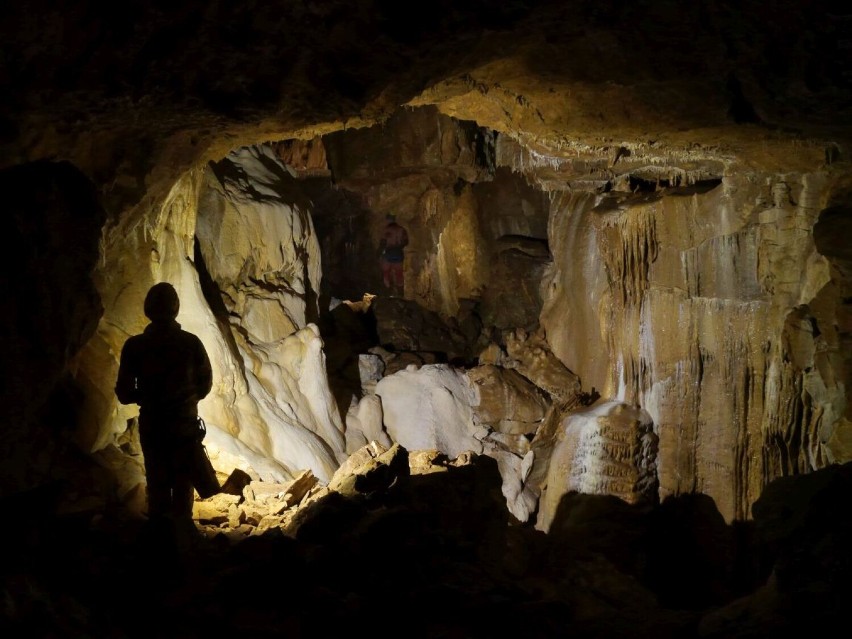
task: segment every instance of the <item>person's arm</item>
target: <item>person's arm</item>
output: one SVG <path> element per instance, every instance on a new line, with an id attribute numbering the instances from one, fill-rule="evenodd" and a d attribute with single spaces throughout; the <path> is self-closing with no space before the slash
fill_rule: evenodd
<path id="1" fill-rule="evenodd" d="M 197 339 L 197 353 L 198 361 L 196 369 L 197 373 L 196 386 L 198 400 L 202 399 L 208 395 L 212 388 L 212 369 L 209 357 L 200 339 Z"/>
<path id="2" fill-rule="evenodd" d="M 139 392 L 137 386 L 136 371 L 138 367 L 136 360 L 135 348 L 132 342 L 127 341 L 122 349 L 115 390 L 116 395 L 120 403 L 125 404 L 139 403 Z"/>

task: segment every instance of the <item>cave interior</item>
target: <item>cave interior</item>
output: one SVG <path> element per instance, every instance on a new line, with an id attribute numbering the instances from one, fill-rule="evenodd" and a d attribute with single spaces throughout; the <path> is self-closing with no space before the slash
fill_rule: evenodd
<path id="1" fill-rule="evenodd" d="M 779 637 L 843 629 L 852 576 L 852 251 L 852 17 L 828 2 L 559 1 L 357 2 L 130 3 L 123 7 L 36 0 L 2 7 L 0 139 L 7 242 L 0 278 L 4 295 L 0 502 L 10 517 L 2 548 L 2 634 L 17 637 L 296 637 L 358 631 L 384 636 Z M 181 297 L 180 323 L 203 340 L 214 366 L 214 390 L 199 406 L 209 430 L 205 442 L 224 489 L 193 507 L 198 536 L 187 542 L 153 537 L 146 524 L 146 495 L 136 407 L 120 405 L 113 392 L 121 345 L 146 325 L 141 303 L 151 284 L 173 282 Z M 379 241 L 388 213 L 408 230 L 402 293 L 392 293 L 381 280 Z"/>

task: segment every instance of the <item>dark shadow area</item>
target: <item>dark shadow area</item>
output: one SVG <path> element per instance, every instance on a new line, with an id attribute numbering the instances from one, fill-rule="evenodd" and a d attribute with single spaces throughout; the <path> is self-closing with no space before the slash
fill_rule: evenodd
<path id="1" fill-rule="evenodd" d="M 354 303 L 343 302 L 326 312 L 321 314 L 317 322 L 323 342 L 329 385 L 338 407 L 341 416 L 344 420 L 353 397 L 360 399 L 363 392 L 359 366 L 359 356 L 378 344 L 378 337 L 374 316 L 369 310 L 369 303 L 365 301 Z"/>
<path id="2" fill-rule="evenodd" d="M 592 553 L 605 559 L 611 567 L 641 584 L 662 607 L 675 610 L 700 611 L 725 604 L 766 581 L 768 574 L 753 562 L 745 559 L 755 553 L 753 536 L 748 534 L 746 523 L 728 527 L 711 498 L 703 494 L 689 494 L 665 499 L 660 505 L 631 505 L 616 497 L 570 493 L 562 497 L 549 532 L 550 539 L 557 557 Z"/>
<path id="3" fill-rule="evenodd" d="M 361 195 L 338 186 L 329 177 L 308 177 L 300 181 L 301 187 L 312 203 L 311 215 L 320 245 L 323 270 L 321 288 L 319 295 L 321 308 L 328 308 L 331 298 L 358 300 L 366 293 L 380 290 L 381 274 L 378 268 L 378 253 L 370 234 L 370 219 L 377 215 L 364 204 Z"/>
<path id="4" fill-rule="evenodd" d="M 734 581 L 735 538 L 732 529 L 726 525 L 712 498 L 703 494 L 690 494 L 666 499 L 651 515 L 649 523 L 649 561 L 643 580 L 658 597 L 661 605 L 679 609 L 702 609 L 723 604 L 732 599 L 734 594 L 744 589 Z"/>
<path id="5" fill-rule="evenodd" d="M 200 246 L 199 240 L 195 236 L 193 260 L 199 278 L 199 282 L 203 296 L 217 322 L 220 334 L 226 343 L 232 356 L 232 360 L 240 366 L 242 375 L 244 372 L 244 364 L 232 332 L 236 327 L 232 326 L 229 320 L 230 314 L 223 300 L 219 287 L 209 274 Z"/>
<path id="6" fill-rule="evenodd" d="M 841 626 L 843 612 L 852 590 L 852 555 L 847 544 L 852 535 L 852 508 L 848 508 L 848 491 L 852 490 L 852 462 L 785 478 L 770 483 L 753 507 L 754 520 L 726 524 L 711 498 L 701 493 L 668 498 L 658 506 L 632 506 L 614 497 L 569 493 L 562 498 L 547 537 L 547 562 L 557 570 L 576 571 L 576 562 L 592 561 L 603 583 L 617 577 L 635 580 L 637 601 L 645 596 L 665 610 L 701 614 L 701 634 L 681 636 L 724 637 L 762 637 L 794 629 L 805 632 Z"/>
<path id="7" fill-rule="evenodd" d="M 659 506 L 634 507 L 614 497 L 566 494 L 548 534 L 512 521 L 506 509 L 496 460 L 485 456 L 450 462 L 439 456 L 428 474 L 410 474 L 407 450 L 390 461 L 372 467 L 300 509 L 287 530 L 276 527 L 235 541 L 209 527 L 195 539 L 177 539 L 113 511 L 56 516 L 56 496 L 49 488 L 2 501 L 3 512 L 30 513 L 14 540 L 3 545 L 4 636 L 147 638 L 326 636 L 350 632 L 353 626 L 376 616 L 384 622 L 371 625 L 371 637 L 397 637 L 403 631 L 393 619 L 417 620 L 404 628 L 406 637 L 764 637 L 784 626 L 821 633 L 842 621 L 852 575 L 852 511 L 846 506 L 852 485 L 852 463 L 771 483 L 755 505 L 755 523 L 748 535 L 724 523 L 710 498 L 700 494 L 666 500 Z"/>
<path id="8" fill-rule="evenodd" d="M 666 196 L 683 196 L 688 195 L 703 194 L 713 190 L 722 184 L 722 178 L 709 178 L 702 180 L 698 180 L 691 184 L 683 186 L 673 187 L 666 190 Z"/>
<path id="9" fill-rule="evenodd" d="M 102 227 L 107 217 L 94 186 L 87 176 L 68 162 L 41 161 L 0 170 L 0 187 L 6 195 L 3 214 L 6 245 L 0 256 L 0 285 L 3 306 L 0 323 L 0 496 L 57 480 L 55 468 L 77 460 L 69 420 L 81 407 L 83 392 L 67 371 L 73 357 L 94 333 L 104 308 L 92 275 L 98 263 Z M 75 434 L 84 447 L 96 438 L 91 428 L 81 428 Z"/>
<path id="10" fill-rule="evenodd" d="M 852 203 L 831 207 L 821 211 L 819 218 L 813 229 L 815 245 L 820 254 L 834 260 L 852 261 L 852 249 L 848 240 L 852 233 Z"/>
<path id="11" fill-rule="evenodd" d="M 761 122 L 761 119 L 748 99 L 745 94 L 741 83 L 736 75 L 732 73 L 727 77 L 726 87 L 729 99 L 729 108 L 727 113 L 728 117 L 738 124 L 757 124 Z"/>

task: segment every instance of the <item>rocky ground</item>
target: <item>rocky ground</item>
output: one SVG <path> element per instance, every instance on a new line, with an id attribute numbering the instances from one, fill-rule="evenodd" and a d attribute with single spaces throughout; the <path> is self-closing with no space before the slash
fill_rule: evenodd
<path id="1" fill-rule="evenodd" d="M 639 509 L 614 498 L 568 494 L 548 535 L 512 521 L 502 496 L 496 463 L 488 457 L 464 456 L 451 461 L 436 452 L 365 446 L 323 487 L 307 473 L 288 486 L 263 487 L 246 481 L 237 495 L 220 495 L 196 504 L 194 536 L 157 535 L 145 522 L 106 512 L 59 516 L 50 512 L 50 494 L 31 494 L 3 508 L 9 518 L 3 548 L 2 632 L 4 637 L 294 637 L 365 633 L 374 636 L 441 637 L 765 637 L 792 630 L 808 634 L 839 624 L 849 594 L 851 513 L 848 504 L 852 465 L 838 466 L 771 484 L 755 507 L 755 522 L 726 526 L 708 500 L 697 497 Z"/>

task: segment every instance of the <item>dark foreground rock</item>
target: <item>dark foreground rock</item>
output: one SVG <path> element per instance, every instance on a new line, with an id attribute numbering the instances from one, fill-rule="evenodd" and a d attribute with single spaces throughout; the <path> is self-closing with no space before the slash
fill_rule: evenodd
<path id="1" fill-rule="evenodd" d="M 227 524 L 199 523 L 190 531 L 156 531 L 143 522 L 112 513 L 50 517 L 45 493 L 4 505 L 10 518 L 2 551 L 2 634 L 6 637 L 102 637 L 106 638 L 299 637 L 362 633 L 377 637 L 765 637 L 794 627 L 807 634 L 825 630 L 842 621 L 852 572 L 848 542 L 852 528 L 848 497 L 852 483 L 852 465 L 837 466 L 770 485 L 756 506 L 754 523 L 726 527 L 710 500 L 700 496 L 640 509 L 613 498 L 573 494 L 566 496 L 549 534 L 511 523 L 500 488 L 500 476 L 493 458 L 464 455 L 451 461 L 436 453 L 409 453 L 398 446 L 376 455 L 332 482 L 339 490 L 318 490 L 278 526 L 237 535 Z"/>

